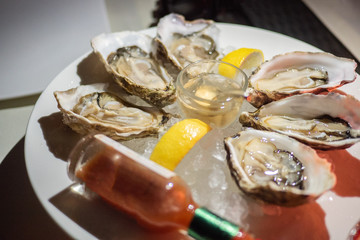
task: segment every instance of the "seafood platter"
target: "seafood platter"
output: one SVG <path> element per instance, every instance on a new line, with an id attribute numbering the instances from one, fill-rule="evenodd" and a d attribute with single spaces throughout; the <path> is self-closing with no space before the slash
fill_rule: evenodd
<path id="1" fill-rule="evenodd" d="M 102 202 L 79 197 L 66 174 L 66 159 L 69 152 L 79 139 L 87 134 L 102 133 L 148 158 L 152 150 L 163 134 L 173 125 L 184 118 L 177 104 L 176 79 L 180 71 L 191 63 L 206 59 L 221 59 L 229 52 L 240 47 L 250 47 L 264 50 L 265 61 L 247 73 L 248 87 L 237 119 L 226 129 L 213 129 L 192 148 L 174 171 L 191 187 L 195 201 L 210 208 L 219 215 L 241 226 L 256 237 L 262 239 L 346 239 L 360 218 L 360 182 L 358 173 L 360 169 L 360 80 L 356 70 L 356 61 L 327 53 L 300 41 L 273 32 L 237 25 L 216 23 L 211 20 L 199 19 L 188 21 L 182 15 L 170 14 L 161 19 L 156 27 L 142 31 L 127 31 L 101 34 L 90 40 L 93 51 L 79 58 L 61 73 L 48 87 L 39 99 L 31 116 L 26 136 L 25 153 L 29 176 L 35 191 L 44 207 L 60 226 L 73 237 L 78 239 L 113 238 L 120 235 L 127 239 L 190 239 L 190 237 L 174 232 L 148 232 L 140 227 L 124 214 L 117 212 Z M 34 144 L 40 143 L 40 151 L 34 151 Z M 107 225 L 106 231 L 101 230 L 105 220 Z"/>

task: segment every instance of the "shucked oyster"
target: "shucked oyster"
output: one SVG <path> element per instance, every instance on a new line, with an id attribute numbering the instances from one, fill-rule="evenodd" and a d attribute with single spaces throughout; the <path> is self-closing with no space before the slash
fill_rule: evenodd
<path id="1" fill-rule="evenodd" d="M 250 76 L 249 81 L 250 84 L 248 101 L 256 107 L 258 107 L 269 102 L 293 95 L 304 93 L 318 93 L 327 89 L 333 89 L 341 86 L 344 84 L 354 81 L 357 75 L 355 71 L 357 65 L 354 60 L 337 57 L 329 53 L 317 52 L 301 52 L 297 51 L 275 56 L 275 57 L 259 66 L 257 70 Z"/>
<path id="2" fill-rule="evenodd" d="M 297 95 L 266 104 L 253 113 L 243 112 L 240 116 L 240 121 L 244 126 L 273 131 L 284 134 L 297 139 L 315 148 L 323 149 L 346 148 L 360 141 L 360 102 L 351 96 L 345 96 L 333 92 L 326 95 L 305 94 Z"/>
<path id="3" fill-rule="evenodd" d="M 239 188 L 248 195 L 254 198 L 262 200 L 269 203 L 287 206 L 293 206 L 301 204 L 318 197 L 324 192 L 330 189 L 335 185 L 336 179 L 335 175 L 332 173 L 330 164 L 324 159 L 320 158 L 313 149 L 295 140 L 284 135 L 271 132 L 248 129 L 237 134 L 236 136 L 225 138 L 225 146 L 227 153 L 228 164 L 232 175 Z"/>
<path id="4" fill-rule="evenodd" d="M 58 107 L 61 111 L 63 115 L 63 121 L 75 131 L 81 134 L 96 133 L 102 133 L 116 140 L 124 140 L 156 134 L 158 133 L 164 123 L 168 120 L 169 116 L 164 112 L 154 107 L 142 108 L 138 107 L 126 102 L 111 92 L 106 90 L 106 84 L 94 84 L 92 85 L 82 85 L 76 88 L 70 89 L 66 91 L 55 91 L 54 95 L 58 103 Z"/>
<path id="5" fill-rule="evenodd" d="M 174 102 L 175 100 L 175 89 L 172 77 L 163 66 L 159 65 L 151 55 L 151 46 L 152 38 L 142 33 L 125 31 L 125 32 L 106 34 L 102 34 L 92 39 L 91 44 L 94 52 L 98 54 L 104 63 L 106 68 L 115 78 L 116 82 L 128 92 L 141 98 L 153 105 L 161 108 Z"/>
<path id="6" fill-rule="evenodd" d="M 153 42 L 153 49 L 154 55 L 158 61 L 162 62 L 167 68 L 171 70 L 171 73 L 175 75 L 188 64 L 199 60 L 208 59 L 214 59 L 219 55 L 218 50 L 218 42 L 219 30 L 212 20 L 199 19 L 192 21 L 186 21 L 182 15 L 174 14 L 172 13 L 160 19 L 160 20 L 157 26 L 157 34 Z"/>

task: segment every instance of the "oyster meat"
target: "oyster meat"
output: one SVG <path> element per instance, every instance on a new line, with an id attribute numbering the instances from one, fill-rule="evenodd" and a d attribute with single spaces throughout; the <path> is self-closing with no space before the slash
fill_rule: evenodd
<path id="1" fill-rule="evenodd" d="M 144 34 L 137 32 L 124 31 L 116 33 L 102 34 L 92 39 L 91 44 L 93 49 L 100 57 L 108 72 L 114 76 L 116 82 L 128 92 L 141 98 L 150 104 L 161 108 L 174 102 L 175 100 L 175 91 L 174 82 L 172 77 L 163 66 L 158 63 L 151 55 L 151 48 L 152 38 Z"/>
<path id="2" fill-rule="evenodd" d="M 264 105 L 256 111 L 251 113 L 245 111 L 241 114 L 239 119 L 243 126 L 259 129 L 273 131 L 287 135 L 305 143 L 315 148 L 324 149 L 346 148 L 360 141 L 360 102 L 353 97 L 348 95 L 347 96 L 332 92 L 325 95 L 317 95 L 309 93 L 289 97 L 276 101 Z"/>
<path id="3" fill-rule="evenodd" d="M 224 140 L 227 153 L 228 166 L 235 181 L 239 188 L 245 193 L 251 197 L 261 200 L 268 203 L 286 206 L 295 206 L 315 199 L 335 185 L 336 177 L 331 170 L 331 165 L 324 159 L 319 157 L 313 149 L 287 136 L 273 132 L 247 129 L 232 137 L 229 137 Z"/>
<path id="4" fill-rule="evenodd" d="M 355 80 L 357 76 L 355 70 L 357 66 L 356 62 L 351 59 L 337 57 L 329 53 L 319 52 L 304 52 L 296 51 L 278 55 L 260 65 L 249 78 L 250 87 L 248 91 L 248 101 L 257 108 L 269 102 L 293 95 L 304 93 L 318 93 L 330 89 L 334 89 Z"/>
<path id="5" fill-rule="evenodd" d="M 138 107 L 126 102 L 118 96 L 107 89 L 107 84 L 98 83 L 100 84 L 84 85 L 64 91 L 55 91 L 54 95 L 58 103 L 58 107 L 61 111 L 63 115 L 63 122 L 69 126 L 75 131 L 81 134 L 98 133 L 102 133 L 116 140 L 126 140 L 138 137 L 142 137 L 157 134 L 169 117 L 165 112 L 154 107 Z"/>
<path id="6" fill-rule="evenodd" d="M 175 77 L 180 70 L 181 70 L 190 63 L 200 60 L 207 59 L 216 59 L 219 54 L 218 47 L 219 30 L 212 20 L 198 19 L 191 21 L 186 21 L 182 15 L 172 13 L 160 19 L 160 20 L 157 26 L 157 34 L 153 41 L 153 49 L 154 55 L 158 61 L 164 64 Z"/>

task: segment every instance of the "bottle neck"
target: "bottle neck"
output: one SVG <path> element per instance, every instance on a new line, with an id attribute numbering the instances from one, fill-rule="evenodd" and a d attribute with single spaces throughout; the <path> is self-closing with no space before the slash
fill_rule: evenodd
<path id="1" fill-rule="evenodd" d="M 239 227 L 234 224 L 229 222 L 222 218 L 216 215 L 205 208 L 197 208 L 195 211 L 195 215 L 191 222 L 188 230 L 188 234 L 192 237 L 196 239 L 203 239 L 229 240 L 233 239 L 237 235 L 239 231 Z"/>

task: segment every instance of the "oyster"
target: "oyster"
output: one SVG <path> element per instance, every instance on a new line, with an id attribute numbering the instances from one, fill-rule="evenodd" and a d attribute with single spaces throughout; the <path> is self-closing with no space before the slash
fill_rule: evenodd
<path id="1" fill-rule="evenodd" d="M 122 32 L 107 34 L 102 34 L 92 39 L 91 44 L 93 49 L 100 57 L 108 72 L 114 76 L 116 82 L 128 92 L 141 98 L 147 102 L 153 105 L 161 108 L 174 102 L 175 100 L 175 89 L 172 76 L 167 71 L 164 67 L 159 64 L 151 55 L 151 46 L 152 38 L 144 34 L 137 32 L 124 31 Z"/>
<path id="2" fill-rule="evenodd" d="M 324 149 L 346 148 L 360 141 L 360 102 L 353 97 L 348 95 L 347 96 L 332 92 L 325 95 L 317 95 L 309 93 L 293 96 L 266 104 L 253 113 L 245 112 L 241 113 L 239 120 L 242 125 L 248 127 L 253 127 L 257 129 L 268 130 L 284 134 L 297 139 L 315 148 Z"/>
<path id="3" fill-rule="evenodd" d="M 54 95 L 58 103 L 58 107 L 61 111 L 63 115 L 63 122 L 69 126 L 75 131 L 81 134 L 96 133 L 102 133 L 116 140 L 126 140 L 138 137 L 143 137 L 156 134 L 161 129 L 163 124 L 169 119 L 169 115 L 162 111 L 154 107 L 143 107 L 141 108 L 126 102 L 116 95 L 107 89 L 107 85 L 101 83 L 90 85 L 84 85 L 64 91 L 55 91 Z"/>
<path id="4" fill-rule="evenodd" d="M 324 159 L 319 157 L 313 149 L 287 136 L 273 132 L 247 129 L 232 137 L 228 137 L 224 140 L 227 153 L 228 166 L 235 181 L 238 186 L 243 192 L 252 197 L 269 203 L 287 206 L 295 206 L 317 198 L 324 192 L 331 189 L 336 184 L 336 176 L 332 173 L 330 164 Z"/>
<path id="5" fill-rule="evenodd" d="M 212 20 L 199 19 L 192 21 L 186 21 L 182 15 L 172 13 L 161 18 L 157 26 L 157 34 L 153 41 L 153 50 L 155 58 L 166 66 L 175 77 L 180 70 L 181 70 L 190 63 L 200 60 L 207 59 L 215 59 L 219 55 L 218 46 L 219 29 L 216 26 Z"/>
<path id="6" fill-rule="evenodd" d="M 329 53 L 317 52 L 304 52 L 296 51 L 278 55 L 260 65 L 249 78 L 250 87 L 248 93 L 248 101 L 257 108 L 269 102 L 293 95 L 304 93 L 318 93 L 330 89 L 334 89 L 355 80 L 357 76 L 355 70 L 357 65 L 355 60 L 337 57 Z"/>

